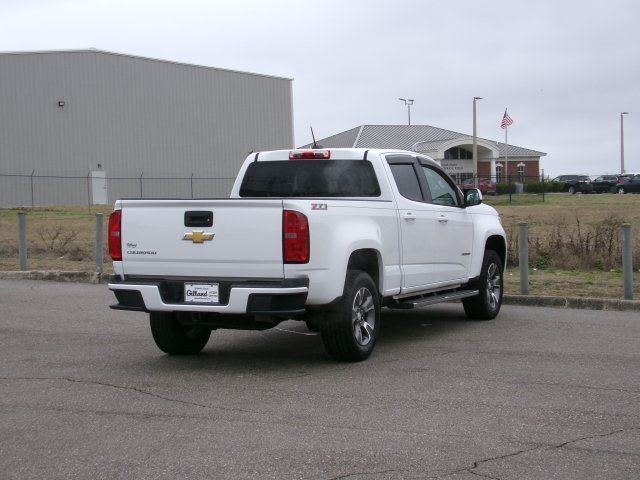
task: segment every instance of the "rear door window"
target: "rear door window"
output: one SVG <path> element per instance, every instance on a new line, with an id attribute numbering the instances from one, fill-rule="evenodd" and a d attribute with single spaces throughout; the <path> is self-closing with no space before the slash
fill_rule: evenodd
<path id="1" fill-rule="evenodd" d="M 420 186 L 413 164 L 391 164 L 390 167 L 400 194 L 405 198 L 416 201 L 424 201 L 423 193 Z"/>
<path id="2" fill-rule="evenodd" d="M 372 164 L 366 160 L 288 160 L 284 161 L 267 161 L 251 163 L 245 173 L 239 192 L 241 197 L 380 197 L 381 191 Z"/>

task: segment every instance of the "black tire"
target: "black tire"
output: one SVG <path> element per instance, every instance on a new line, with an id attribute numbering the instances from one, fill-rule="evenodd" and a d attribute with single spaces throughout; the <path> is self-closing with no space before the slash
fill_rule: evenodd
<path id="1" fill-rule="evenodd" d="M 314 332 L 320 332 L 321 328 L 320 327 L 320 323 L 318 319 L 313 317 L 305 320 L 306 325 L 309 331 Z"/>
<path id="2" fill-rule="evenodd" d="M 569 194 L 575 194 L 576 192 L 576 188 L 573 186 L 569 186 L 568 191 Z"/>
<path id="3" fill-rule="evenodd" d="M 211 329 L 199 326 L 185 325 L 179 322 L 175 312 L 150 312 L 150 325 L 152 334 L 155 342 L 159 349 L 164 352 L 171 355 L 191 355 L 199 353 L 207 343 L 211 334 Z"/>
<path id="4" fill-rule="evenodd" d="M 498 314 L 501 307 L 503 292 L 503 269 L 502 262 L 498 254 L 492 250 L 485 250 L 480 278 L 475 286 L 479 291 L 479 295 L 473 297 L 469 297 L 462 300 L 465 312 L 468 318 L 474 320 L 490 320 L 495 318 Z"/>
<path id="5" fill-rule="evenodd" d="M 617 188 L 617 193 L 620 194 L 624 194 L 626 193 L 624 187 L 623 188 L 622 186 Z"/>
<path id="6" fill-rule="evenodd" d="M 357 270 L 347 272 L 343 296 L 337 306 L 321 326 L 321 335 L 326 352 L 335 360 L 356 362 L 367 359 L 372 352 L 379 334 L 381 325 L 379 296 L 374 282 L 367 273 Z"/>

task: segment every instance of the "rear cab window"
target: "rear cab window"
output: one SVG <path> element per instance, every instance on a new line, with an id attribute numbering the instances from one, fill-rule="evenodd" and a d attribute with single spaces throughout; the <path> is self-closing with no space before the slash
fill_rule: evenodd
<path id="1" fill-rule="evenodd" d="M 368 160 L 322 160 L 293 160 L 252 162 L 248 167 L 241 184 L 239 195 L 243 197 L 379 197 L 381 192 L 373 166 Z"/>

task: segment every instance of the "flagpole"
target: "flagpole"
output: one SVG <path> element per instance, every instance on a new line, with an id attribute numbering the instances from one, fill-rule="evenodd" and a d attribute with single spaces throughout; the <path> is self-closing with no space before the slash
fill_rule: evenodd
<path id="1" fill-rule="evenodd" d="M 509 182 L 508 161 L 508 149 L 507 151 L 508 145 L 508 125 L 505 129 L 505 173 L 507 181 L 508 184 Z"/>

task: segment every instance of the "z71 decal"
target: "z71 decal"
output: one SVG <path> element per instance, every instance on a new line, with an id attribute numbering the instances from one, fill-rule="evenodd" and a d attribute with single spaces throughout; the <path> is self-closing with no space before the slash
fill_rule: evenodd
<path id="1" fill-rule="evenodd" d="M 328 210 L 328 205 L 325 203 L 312 203 L 311 206 L 312 208 L 310 209 L 315 210 Z"/>

